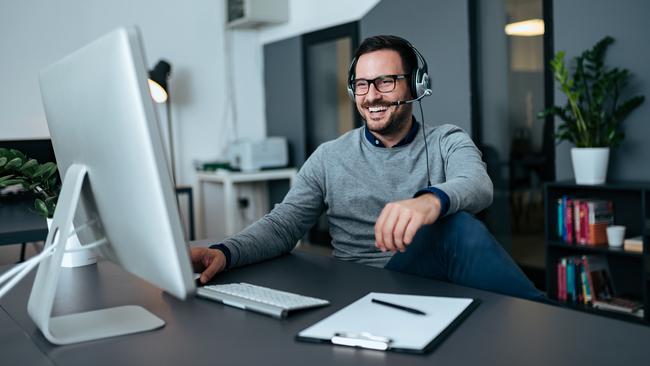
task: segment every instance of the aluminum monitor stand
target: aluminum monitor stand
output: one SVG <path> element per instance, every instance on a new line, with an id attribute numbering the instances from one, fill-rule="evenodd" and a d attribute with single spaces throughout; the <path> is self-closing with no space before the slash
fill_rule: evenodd
<path id="1" fill-rule="evenodd" d="M 67 236 L 60 233 L 71 233 L 73 218 L 87 174 L 86 166 L 78 164 L 72 164 L 68 169 L 63 180 L 61 193 L 59 197 L 52 224 L 45 243 L 44 249 L 55 246 L 53 254 L 45 259 L 40 263 L 28 302 L 28 313 L 41 331 L 47 340 L 54 344 L 63 345 L 147 331 L 163 327 L 165 322 L 140 306 L 130 305 L 52 317 L 51 315 L 57 287 Z"/>

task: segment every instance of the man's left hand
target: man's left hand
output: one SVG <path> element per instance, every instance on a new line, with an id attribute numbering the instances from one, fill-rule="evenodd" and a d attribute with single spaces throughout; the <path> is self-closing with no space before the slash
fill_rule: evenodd
<path id="1" fill-rule="evenodd" d="M 416 198 L 388 203 L 381 212 L 375 224 L 375 246 L 383 252 L 387 250 L 404 252 L 407 245 L 411 244 L 417 230 L 424 225 L 433 224 L 438 218 L 440 214 L 441 204 L 439 198 L 431 193 L 426 193 Z"/>

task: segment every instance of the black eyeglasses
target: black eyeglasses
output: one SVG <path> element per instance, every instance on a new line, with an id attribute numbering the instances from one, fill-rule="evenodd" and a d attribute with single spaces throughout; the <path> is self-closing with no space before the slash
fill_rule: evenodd
<path id="1" fill-rule="evenodd" d="M 383 75 L 371 80 L 365 79 L 355 79 L 351 82 L 354 90 L 354 94 L 359 96 L 367 94 L 370 88 L 370 85 L 373 84 L 377 91 L 384 93 L 390 92 L 394 90 L 396 84 L 396 80 L 401 79 L 405 79 L 408 74 L 401 74 L 397 75 Z"/>

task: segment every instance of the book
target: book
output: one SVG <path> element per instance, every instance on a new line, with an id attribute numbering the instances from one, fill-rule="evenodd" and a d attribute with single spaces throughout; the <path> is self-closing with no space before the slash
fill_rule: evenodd
<path id="1" fill-rule="evenodd" d="M 618 312 L 632 315 L 643 318 L 644 314 L 643 305 L 640 301 L 633 300 L 628 298 L 620 297 L 613 297 L 613 298 L 595 301 L 594 300 L 593 307 L 598 309 Z"/>
<path id="2" fill-rule="evenodd" d="M 566 243 L 584 245 L 607 245 L 607 237 L 606 230 L 608 226 L 614 223 L 613 202 L 606 200 L 594 200 L 569 197 L 565 195 L 557 201 L 558 221 L 558 235 Z"/>
<path id="3" fill-rule="evenodd" d="M 606 227 L 614 223 L 613 208 L 613 204 L 611 201 L 601 200 L 592 200 L 587 202 L 587 213 L 588 217 L 587 222 L 589 232 L 587 240 L 587 244 L 592 245 L 598 245 L 607 244 L 607 240 Z"/>
<path id="4" fill-rule="evenodd" d="M 600 256 L 586 256 L 587 264 L 589 268 L 588 275 L 593 288 L 592 295 L 592 302 L 606 300 L 612 298 L 614 295 L 614 290 L 608 265 L 606 257 Z"/>
<path id="5" fill-rule="evenodd" d="M 565 202 L 564 223 L 565 231 L 565 235 L 564 242 L 571 244 L 573 244 L 573 198 L 567 198 Z"/>
<path id="6" fill-rule="evenodd" d="M 628 238 L 624 240 L 624 250 L 629 251 L 635 252 L 639 252 L 639 253 L 643 251 L 643 241 L 642 236 L 635 236 L 637 237 Z"/>
<path id="7" fill-rule="evenodd" d="M 557 201 L 557 224 L 558 231 L 557 229 L 557 234 L 559 238 L 563 238 L 564 229 L 563 220 L 564 211 L 563 208 L 563 200 L 564 199 L 560 198 Z"/>

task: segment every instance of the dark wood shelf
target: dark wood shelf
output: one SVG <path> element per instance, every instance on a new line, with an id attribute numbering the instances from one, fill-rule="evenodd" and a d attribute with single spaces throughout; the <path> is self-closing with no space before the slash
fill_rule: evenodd
<path id="1" fill-rule="evenodd" d="M 644 318 L 629 314 L 614 311 L 598 309 L 594 308 L 590 305 L 581 304 L 573 303 L 567 303 L 554 300 L 556 304 L 562 307 L 578 311 L 599 315 L 631 322 L 639 324 L 643 324 L 648 325 L 650 322 L 645 320 Z"/>
<path id="2" fill-rule="evenodd" d="M 585 185 L 577 184 L 573 181 L 569 180 L 570 181 L 562 181 L 547 183 L 548 187 L 569 190 L 582 190 L 615 191 L 639 191 L 650 187 L 650 182 L 637 181 L 635 182 L 608 182 L 604 184 L 596 185 Z"/>
<path id="3" fill-rule="evenodd" d="M 609 254 L 624 256 L 639 258 L 643 256 L 642 252 L 627 251 L 622 248 L 612 247 L 605 245 L 592 246 L 588 245 L 575 244 L 571 244 L 559 241 L 548 241 L 547 243 L 549 246 L 556 247 L 583 253 L 598 254 L 602 254 L 611 255 Z"/>
<path id="4" fill-rule="evenodd" d="M 550 182 L 545 185 L 545 194 L 546 272 L 547 288 L 551 297 L 557 298 L 557 262 L 564 257 L 587 255 L 600 255 L 606 257 L 616 294 L 640 299 L 643 303 L 645 311 L 645 319 L 628 314 L 594 308 L 590 305 L 556 302 L 560 306 L 575 310 L 646 325 L 650 325 L 650 254 L 649 250 L 650 236 L 650 182 L 610 182 L 600 185 L 579 185 L 572 181 Z M 627 251 L 623 248 L 611 247 L 604 245 L 595 246 L 564 243 L 557 233 L 558 217 L 557 202 L 564 196 L 579 199 L 610 200 L 613 204 L 614 223 L 626 226 L 629 236 L 643 235 L 645 252 Z"/>

